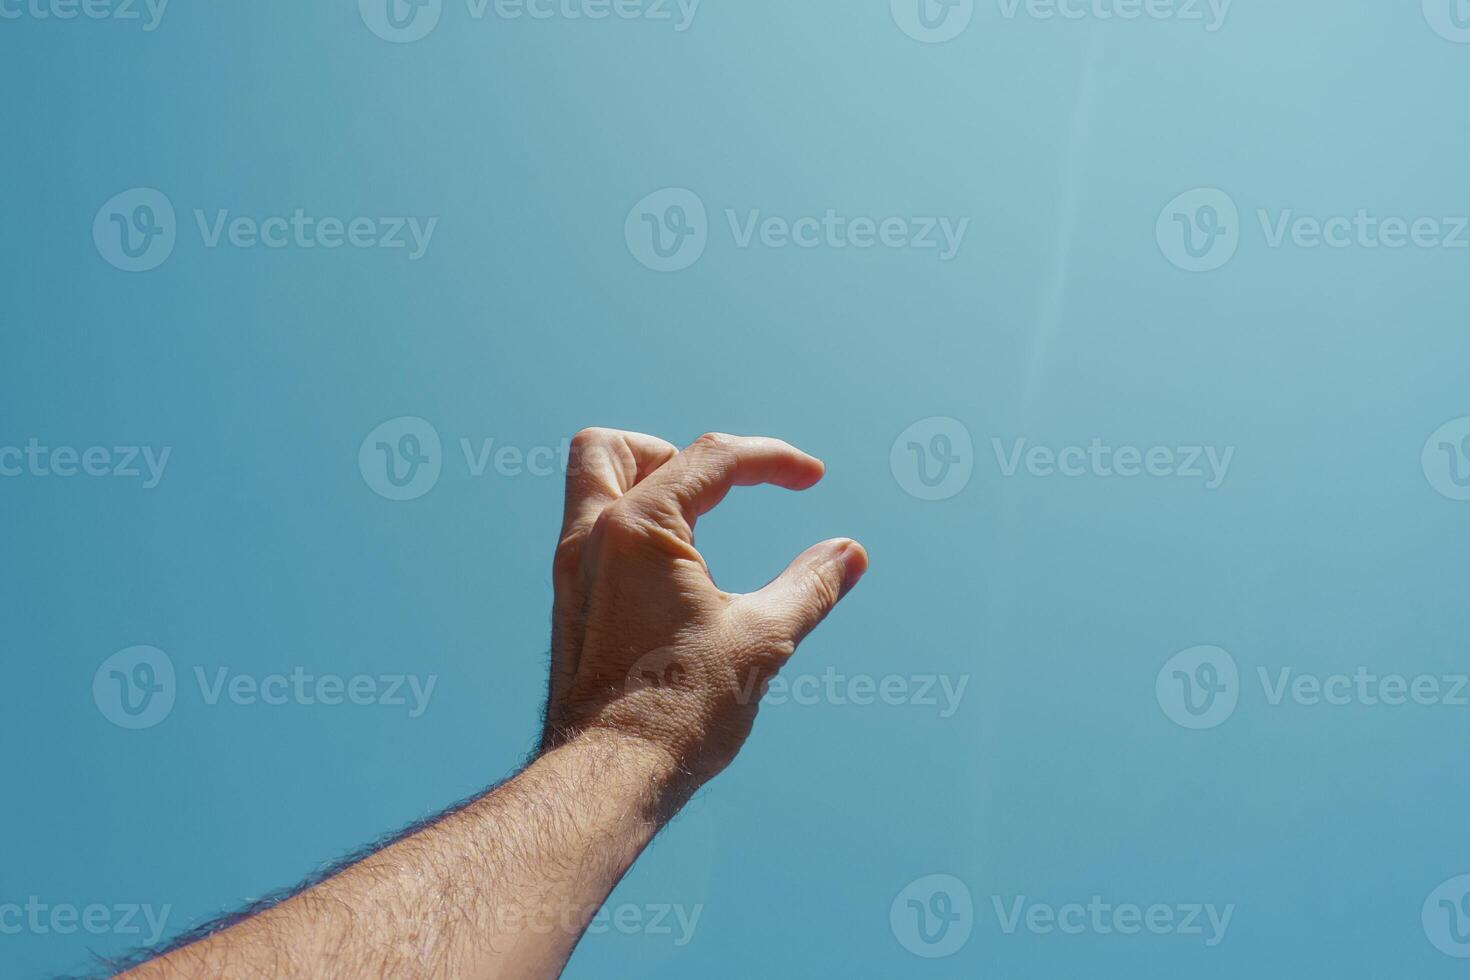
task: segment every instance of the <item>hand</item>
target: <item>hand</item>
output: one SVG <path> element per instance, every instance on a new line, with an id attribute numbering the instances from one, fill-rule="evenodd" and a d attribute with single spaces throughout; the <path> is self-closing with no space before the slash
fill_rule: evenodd
<path id="1" fill-rule="evenodd" d="M 799 491 L 815 484 L 824 473 L 821 462 L 777 440 L 706 435 L 682 452 L 650 436 L 588 429 L 573 441 L 564 527 L 556 555 L 552 669 L 542 754 L 517 776 L 297 893 L 241 919 L 202 927 L 175 948 L 141 965 L 133 975 L 161 980 L 207 976 L 353 977 L 387 975 L 555 977 L 594 914 L 663 823 L 695 789 L 730 763 L 749 734 L 764 686 L 867 568 L 866 553 L 850 539 L 828 541 L 806 550 L 770 585 L 750 595 L 731 595 L 716 588 L 693 540 L 694 522 L 736 485 L 771 483 Z"/>
<path id="2" fill-rule="evenodd" d="M 684 797 L 730 764 L 749 734 L 766 684 L 867 569 L 866 551 L 849 539 L 833 539 L 809 548 L 766 588 L 743 596 L 718 590 L 693 540 L 696 519 L 716 506 L 733 486 L 768 483 L 804 491 L 822 479 L 823 463 L 779 440 L 707 434 L 681 452 L 660 438 L 634 433 L 589 428 L 572 441 L 562 536 L 555 555 L 552 662 L 543 749 L 551 749 L 581 735 L 606 736 L 650 748 L 670 769 L 677 794 Z"/>

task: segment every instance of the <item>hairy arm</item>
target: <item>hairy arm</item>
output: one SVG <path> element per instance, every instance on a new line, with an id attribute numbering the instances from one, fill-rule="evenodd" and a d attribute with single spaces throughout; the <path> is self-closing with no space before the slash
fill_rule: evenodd
<path id="1" fill-rule="evenodd" d="M 318 884 L 203 941 L 181 947 L 126 974 L 135 978 L 432 976 L 437 977 L 555 977 L 593 915 L 666 818 L 676 775 L 668 759 L 641 745 L 588 734 L 551 750 L 506 784 Z"/>
<path id="2" fill-rule="evenodd" d="M 822 463 L 777 440 L 707 435 L 682 451 L 661 440 L 635 433 L 587 430 L 574 439 L 561 538 L 556 551 L 551 675 L 542 743 L 537 758 L 516 777 L 284 900 L 268 902 L 241 918 L 204 927 L 169 951 L 127 973 L 138 980 L 226 977 L 352 978 L 377 975 L 470 978 L 554 977 L 558 975 L 597 909 L 659 829 L 695 791 L 732 762 L 751 730 L 765 685 L 866 569 L 866 554 L 852 540 L 836 539 L 812 546 L 760 591 L 740 596 L 718 590 L 694 544 L 694 524 L 734 486 L 766 482 L 801 491 L 822 478 Z"/>

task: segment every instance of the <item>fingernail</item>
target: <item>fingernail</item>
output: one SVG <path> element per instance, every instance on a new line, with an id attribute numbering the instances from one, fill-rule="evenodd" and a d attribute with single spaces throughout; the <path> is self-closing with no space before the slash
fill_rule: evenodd
<path id="1" fill-rule="evenodd" d="M 869 562 L 867 552 L 860 543 L 846 538 L 839 546 L 839 558 L 843 564 L 843 581 L 841 593 L 844 597 L 858 582 L 867 570 Z"/>

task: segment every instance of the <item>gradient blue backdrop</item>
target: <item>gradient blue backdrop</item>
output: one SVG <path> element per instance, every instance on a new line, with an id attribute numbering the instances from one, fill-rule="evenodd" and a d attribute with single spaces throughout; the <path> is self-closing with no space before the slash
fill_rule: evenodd
<path id="1" fill-rule="evenodd" d="M 767 707 L 745 754 L 657 841 L 611 904 L 703 906 L 692 943 L 643 934 L 588 936 L 570 977 L 1451 977 L 1464 970 L 1426 938 L 1419 907 L 1439 882 L 1470 870 L 1462 744 L 1470 708 L 1268 705 L 1255 671 L 1453 673 L 1465 667 L 1467 505 L 1435 493 L 1419 463 L 1426 437 L 1469 409 L 1464 250 L 1268 248 L 1254 213 L 1464 215 L 1470 130 L 1453 104 L 1470 76 L 1470 48 L 1438 36 L 1416 4 L 1237 1 L 1220 31 L 1178 20 L 1044 20 L 981 2 L 967 31 L 943 45 L 906 37 L 883 1 L 703 2 L 690 31 L 648 20 L 474 20 L 458 0 L 423 41 L 392 45 L 371 33 L 354 3 L 188 4 L 175 0 L 154 32 L 124 21 L 1 19 L 0 444 L 173 446 L 165 480 L 0 478 L 3 802 L 0 808 L 0 902 L 169 904 L 176 933 L 513 772 L 533 742 L 542 696 L 559 479 L 468 475 L 457 440 L 550 447 L 589 423 L 643 430 L 683 443 L 707 429 L 780 435 L 826 459 L 829 478 L 809 494 L 741 490 L 702 525 L 700 543 L 722 587 L 755 588 L 811 541 L 847 533 L 869 546 L 871 575 L 800 652 L 799 671 L 970 677 L 953 718 L 919 704 Z M 1228 481 L 1213 493 L 1190 480 L 1003 477 L 990 439 L 1236 446 Z M 723 211 L 820 216 L 829 206 L 850 215 L 970 217 L 962 252 L 736 248 Z M 204 248 L 193 213 L 438 216 L 429 252 Z M 438 674 L 430 708 L 205 705 L 192 682 L 194 671 Z M 1227 938 L 1004 933 L 991 900 L 1084 901 L 1235 903 Z M 1194 187 L 1221 187 L 1240 207 L 1243 237 L 1235 259 L 1209 275 L 1180 271 L 1159 250 L 1154 223 L 1170 198 Z M 667 186 L 693 189 L 709 208 L 709 250 L 686 272 L 648 272 L 624 245 L 624 219 L 640 197 Z M 1155 674 L 1179 649 L 1222 645 L 1241 665 L 1240 707 L 1225 725 L 1198 733 L 1173 724 L 1154 697 Z M 177 249 L 153 272 L 118 272 L 93 247 L 92 219 L 105 200 L 134 186 L 161 189 L 179 211 Z M 160 647 L 179 670 L 178 704 L 157 727 L 129 732 L 109 723 L 92 699 L 92 675 L 110 654 L 138 643 Z M 383 420 L 424 417 L 444 437 L 443 476 L 420 500 L 394 503 L 372 492 L 358 469 L 358 444 Z M 944 959 L 913 956 L 890 929 L 890 902 L 917 877 L 953 874 L 974 894 L 974 935 Z M 974 439 L 974 479 L 936 503 L 906 493 L 889 460 L 898 433 L 932 415 L 960 419 Z M 133 939 L 25 930 L 0 936 L 0 975 L 28 978 L 77 968 Z"/>

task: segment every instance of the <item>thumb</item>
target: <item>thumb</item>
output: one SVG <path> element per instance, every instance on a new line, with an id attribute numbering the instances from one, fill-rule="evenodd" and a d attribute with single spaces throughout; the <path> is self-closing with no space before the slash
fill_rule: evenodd
<path id="1" fill-rule="evenodd" d="M 794 643 L 800 643 L 832 610 L 868 569 L 868 556 L 862 546 L 851 539 L 837 538 L 814 545 L 800 555 L 772 582 L 747 598 L 760 610 L 762 615 L 784 625 Z"/>

